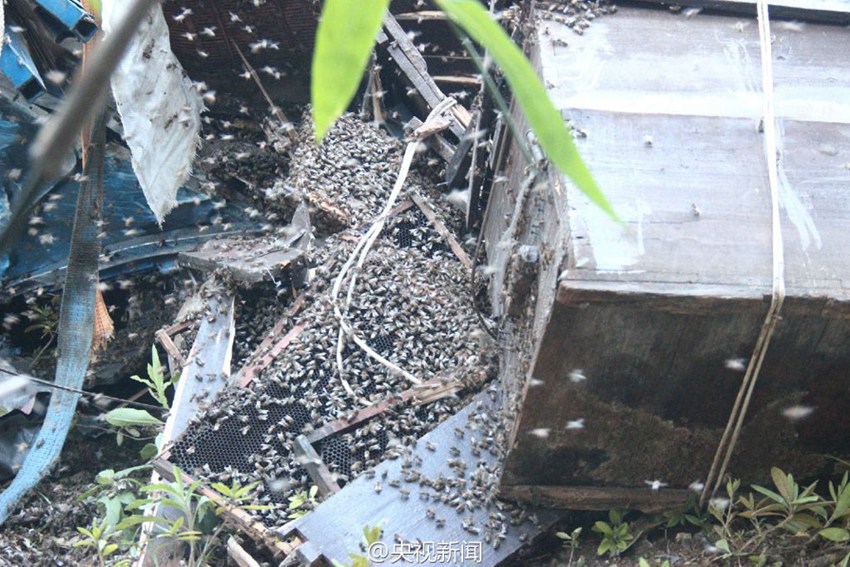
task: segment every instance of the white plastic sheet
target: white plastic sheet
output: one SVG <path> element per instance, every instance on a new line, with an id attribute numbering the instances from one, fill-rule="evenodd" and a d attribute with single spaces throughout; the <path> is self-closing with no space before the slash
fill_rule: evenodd
<path id="1" fill-rule="evenodd" d="M 149 205 L 160 224 L 176 203 L 176 192 L 188 177 L 198 144 L 200 127 L 200 113 L 203 107 L 201 97 L 171 50 L 168 29 L 161 8 L 158 4 L 142 23 L 111 79 L 111 87 L 124 128 L 124 138 L 131 152 L 133 168 Z M 131 5 L 127 0 L 102 0 L 103 29 L 107 33 L 121 21 Z"/>

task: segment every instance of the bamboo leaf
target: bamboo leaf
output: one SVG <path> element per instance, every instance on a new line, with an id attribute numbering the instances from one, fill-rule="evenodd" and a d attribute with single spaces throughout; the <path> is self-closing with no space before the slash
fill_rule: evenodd
<path id="1" fill-rule="evenodd" d="M 499 24 L 495 21 L 478 0 L 436 0 L 438 5 L 454 23 L 458 25 L 478 43 L 485 47 L 501 68 L 512 90 L 514 95 L 537 138 L 539 143 L 554 164 L 567 176 L 597 205 L 615 220 L 619 220 L 611 205 L 600 190 L 587 167 L 579 156 L 574 140 L 561 115 L 551 101 L 542 83 L 524 55 Z"/>
<path id="2" fill-rule="evenodd" d="M 343 113 L 356 92 L 390 0 L 326 0 L 317 31 L 312 67 L 311 91 L 316 142 L 321 140 L 336 119 Z"/>

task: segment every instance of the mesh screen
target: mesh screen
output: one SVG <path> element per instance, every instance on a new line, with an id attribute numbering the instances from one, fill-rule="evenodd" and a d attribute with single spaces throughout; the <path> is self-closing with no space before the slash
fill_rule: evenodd
<path id="1" fill-rule="evenodd" d="M 287 498 L 312 484 L 293 450 L 293 439 L 330 421 L 348 417 L 368 403 L 384 400 L 411 387 L 403 376 L 372 360 L 351 342 L 344 343 L 341 353 L 345 371 L 341 377 L 337 367 L 338 326 L 327 289 L 320 291 L 297 320 L 308 326 L 247 388 L 228 391 L 204 411 L 172 449 L 171 461 L 194 476 L 212 481 L 261 482 L 257 499 L 273 508 L 260 514 L 268 527 L 276 527 L 288 522 Z M 479 346 L 475 338 L 476 319 L 468 295 L 468 273 L 416 207 L 390 218 L 359 273 L 346 317 L 357 334 L 382 356 L 423 381 L 442 375 L 457 379 L 480 369 Z M 400 403 L 354 430 L 324 438 L 315 448 L 341 485 L 377 464 L 382 458 L 398 456 L 394 448 L 410 444 L 455 410 L 461 399 L 449 398 L 416 408 Z M 351 251 L 356 231 L 334 238 L 321 252 L 337 267 L 319 276 L 327 288 Z M 350 279 L 346 279 L 340 297 L 344 301 Z M 356 396 L 352 397 L 343 387 L 343 377 Z"/>

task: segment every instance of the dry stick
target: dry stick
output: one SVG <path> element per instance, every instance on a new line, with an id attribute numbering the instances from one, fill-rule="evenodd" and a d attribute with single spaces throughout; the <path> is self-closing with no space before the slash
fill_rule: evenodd
<path id="1" fill-rule="evenodd" d="M 295 131 L 290 122 L 283 113 L 281 109 L 274 102 L 264 87 L 259 76 L 249 62 L 237 44 L 231 40 L 231 42 L 250 75 L 258 87 L 261 93 L 269 105 L 272 112 L 286 130 L 287 135 L 294 141 L 295 136 Z"/>
<path id="2" fill-rule="evenodd" d="M 64 103 L 38 133 L 30 151 L 32 166 L 23 187 L 12 203 L 9 220 L 0 233 L 0 251 L 8 251 L 25 223 L 25 215 L 36 202 L 39 186 L 58 175 L 63 159 L 75 144 L 75 140 L 85 124 L 90 122 L 106 90 L 111 75 L 123 56 L 128 44 L 142 20 L 160 0 L 136 0 L 124 19 L 105 39 L 86 67 L 77 73 L 72 86 Z"/>
<path id="3" fill-rule="evenodd" d="M 709 494 L 713 495 L 720 488 L 742 427 L 746 414 L 771 338 L 780 319 L 780 312 L 785 299 L 784 256 L 778 201 L 778 180 L 772 62 L 768 0 L 758 0 L 758 19 L 760 40 L 764 111 L 764 140 L 771 200 L 773 272 L 771 303 L 728 421 L 710 469 L 700 500 L 703 504 Z M 725 449 L 723 460 L 718 471 L 718 463 Z"/>

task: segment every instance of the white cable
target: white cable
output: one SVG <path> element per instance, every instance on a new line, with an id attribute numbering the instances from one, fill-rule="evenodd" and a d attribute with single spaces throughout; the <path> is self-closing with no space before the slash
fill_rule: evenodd
<path id="1" fill-rule="evenodd" d="M 778 190 L 778 171 L 771 41 L 768 0 L 757 0 L 763 94 L 763 116 L 764 148 L 768 171 L 772 225 L 772 285 L 771 302 L 721 440 L 719 444 L 701 496 L 701 502 L 720 488 L 745 418 L 749 403 L 774 331 L 780 319 L 780 313 L 786 294 L 784 274 L 784 250 L 781 229 Z M 721 454 L 724 460 L 718 470 Z"/>
<path id="2" fill-rule="evenodd" d="M 338 372 L 343 386 L 349 395 L 354 396 L 354 392 L 344 377 L 344 366 L 342 355 L 346 335 L 369 356 L 392 371 L 401 375 L 414 384 L 420 384 L 421 380 L 380 355 L 365 343 L 356 333 L 345 317 L 352 300 L 358 274 L 371 248 L 383 229 L 407 178 L 412 161 L 417 151 L 420 140 L 416 139 L 408 143 L 397 179 L 381 213 L 377 216 L 370 228 L 360 239 L 334 281 L 331 294 L 335 314 L 340 326 L 338 337 L 336 357 Z M 444 99 L 430 112 L 423 125 L 431 123 L 437 118 L 456 104 L 455 99 L 449 97 Z M 346 302 L 342 310 L 337 300 L 344 279 L 351 269 L 356 259 L 356 270 L 352 272 L 346 296 Z"/>

